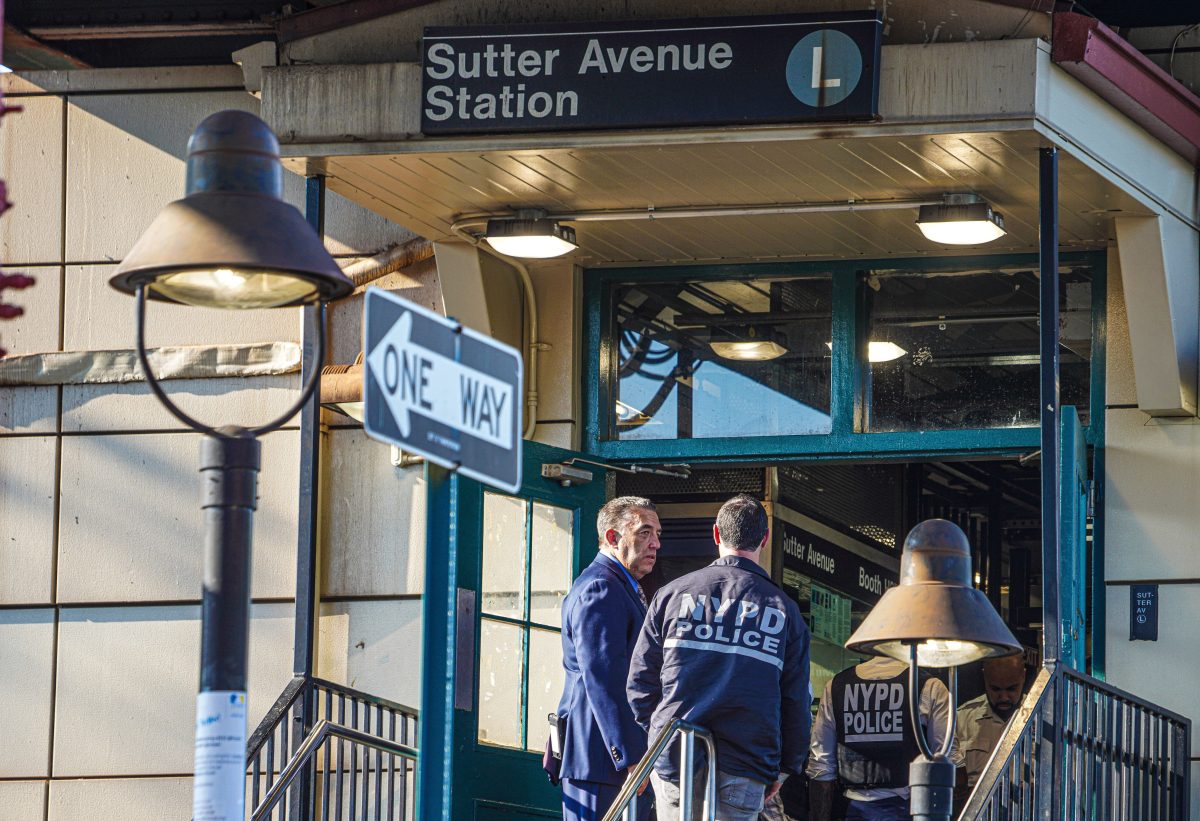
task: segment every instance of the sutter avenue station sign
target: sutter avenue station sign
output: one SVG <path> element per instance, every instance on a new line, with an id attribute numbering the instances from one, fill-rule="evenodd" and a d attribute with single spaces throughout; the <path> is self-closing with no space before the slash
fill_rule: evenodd
<path id="1" fill-rule="evenodd" d="M 881 19 L 877 12 L 849 12 L 830 15 L 797 15 L 697 20 L 644 21 L 615 24 L 559 24 L 530 27 L 430 27 L 423 32 L 422 133 L 429 135 L 466 133 L 710 125 L 870 119 L 877 115 Z"/>

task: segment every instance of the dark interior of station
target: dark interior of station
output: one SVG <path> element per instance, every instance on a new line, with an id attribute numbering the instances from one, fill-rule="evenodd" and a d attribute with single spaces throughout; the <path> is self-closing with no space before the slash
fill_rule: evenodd
<path id="1" fill-rule="evenodd" d="M 1041 585 L 1039 466 L 1036 457 L 959 461 L 850 463 L 798 462 L 695 468 L 687 478 L 617 474 L 616 494 L 648 496 L 658 505 L 663 527 L 662 546 L 655 569 L 643 582 L 649 595 L 671 580 L 710 563 L 718 554 L 712 538 L 712 524 L 721 503 L 738 492 L 766 501 L 773 532 L 770 555 L 763 558 L 775 580 L 796 599 L 813 635 L 811 651 L 814 693 L 820 693 L 825 679 L 860 660 L 841 646 L 878 598 L 840 577 L 822 577 L 792 562 L 781 547 L 781 533 L 819 533 L 818 543 L 862 559 L 867 565 L 898 570 L 903 539 L 910 528 L 924 518 L 945 518 L 961 526 L 971 543 L 974 584 L 988 596 L 1032 658 L 1040 645 Z M 967 668 L 960 684 L 960 701 L 980 692 L 977 673 Z M 841 606 L 845 616 L 830 622 L 830 602 Z"/>

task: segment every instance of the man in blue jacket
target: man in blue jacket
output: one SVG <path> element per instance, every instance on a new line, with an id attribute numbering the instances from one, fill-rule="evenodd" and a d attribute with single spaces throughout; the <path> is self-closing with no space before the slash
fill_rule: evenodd
<path id="1" fill-rule="evenodd" d="M 636 719 L 654 738 L 671 719 L 680 718 L 708 729 L 714 736 L 717 760 L 717 804 L 715 816 L 718 821 L 753 821 L 788 776 L 803 772 L 811 728 L 809 677 L 809 633 L 796 604 L 757 563 L 763 546 L 769 540 L 768 521 L 761 503 L 744 494 L 727 501 L 718 514 L 713 533 L 721 557 L 707 567 L 673 581 L 656 593 L 633 655 L 627 693 Z M 660 818 L 678 818 L 680 790 L 678 757 L 673 744 L 671 756 L 660 758 L 652 777 Z M 697 818 L 702 804 L 705 764 L 697 749 L 698 766 L 693 776 L 693 807 Z"/>
<path id="2" fill-rule="evenodd" d="M 626 683 L 631 655 L 646 613 L 646 602 L 638 582 L 653 569 L 660 544 L 661 526 L 653 504 L 647 498 L 619 497 L 607 502 L 598 515 L 599 554 L 574 582 L 563 603 L 562 637 L 565 684 L 556 714 L 566 720 L 560 774 L 562 781 L 564 818 L 570 821 L 599 821 L 615 799 L 628 774 L 647 752 L 647 732 L 636 723 L 626 697 Z M 640 800 L 641 817 L 646 817 L 650 801 Z"/>

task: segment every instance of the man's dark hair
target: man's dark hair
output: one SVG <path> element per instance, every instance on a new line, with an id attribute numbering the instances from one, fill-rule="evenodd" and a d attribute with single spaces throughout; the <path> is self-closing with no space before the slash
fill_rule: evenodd
<path id="1" fill-rule="evenodd" d="M 752 551 L 758 549 L 768 531 L 768 521 L 764 507 L 758 500 L 745 494 L 741 494 L 732 498 L 722 506 L 717 516 L 716 523 L 721 544 L 728 549 L 744 551 Z"/>

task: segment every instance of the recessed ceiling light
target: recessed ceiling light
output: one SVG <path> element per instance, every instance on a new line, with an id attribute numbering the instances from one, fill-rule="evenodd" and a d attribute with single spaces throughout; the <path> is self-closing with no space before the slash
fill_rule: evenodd
<path id="1" fill-rule="evenodd" d="M 766 361 L 775 359 L 787 353 L 787 349 L 772 340 L 740 340 L 738 341 L 713 341 L 709 343 L 713 352 L 724 359 L 746 361 Z"/>

